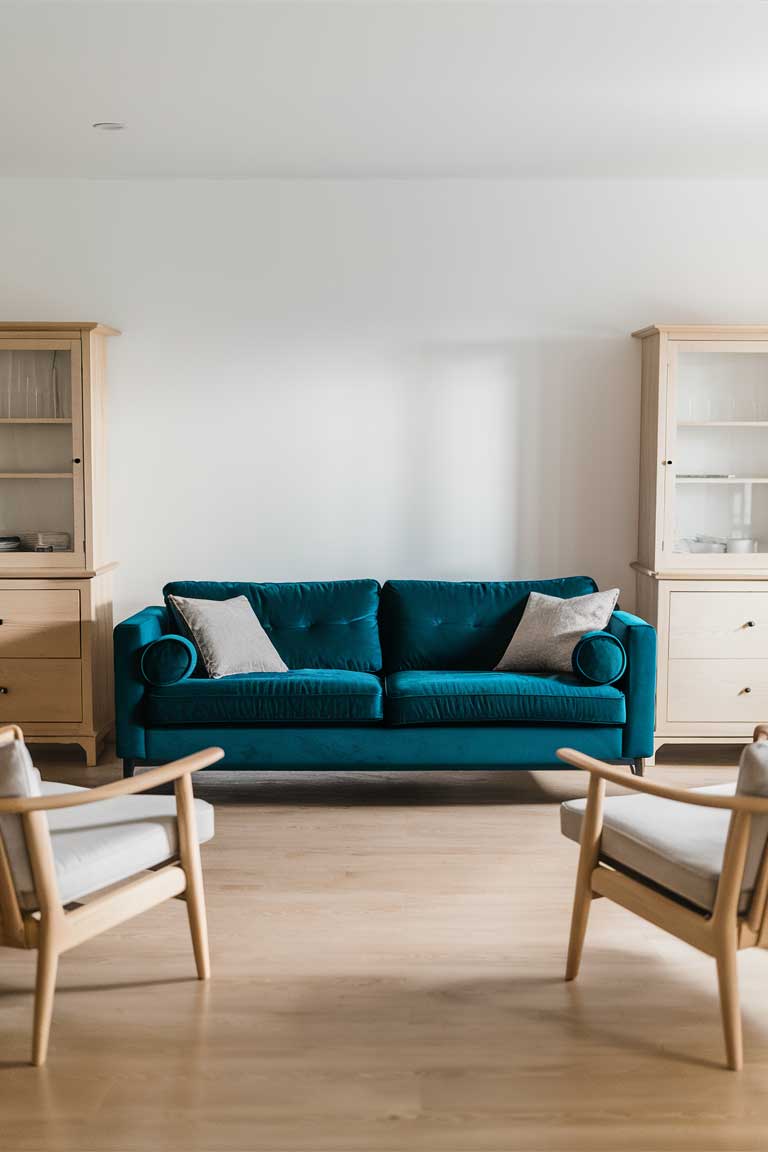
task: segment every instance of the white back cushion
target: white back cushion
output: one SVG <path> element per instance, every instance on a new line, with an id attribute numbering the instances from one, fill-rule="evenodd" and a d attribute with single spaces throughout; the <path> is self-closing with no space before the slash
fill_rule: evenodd
<path id="1" fill-rule="evenodd" d="M 763 740 L 746 745 L 741 756 L 736 790 L 737 794 L 760 796 L 768 798 L 768 741 Z M 753 889 L 768 835 L 768 815 L 753 815 L 751 819 L 751 831 L 745 867 L 743 890 Z"/>
<path id="2" fill-rule="evenodd" d="M 0 797 L 25 797 L 41 795 L 40 774 L 32 763 L 30 755 L 22 740 L 14 740 L 0 748 Z M 16 814 L 0 813 L 0 832 L 9 862 L 16 890 L 19 894 L 33 892 L 35 887 L 23 832 L 21 817 Z"/>

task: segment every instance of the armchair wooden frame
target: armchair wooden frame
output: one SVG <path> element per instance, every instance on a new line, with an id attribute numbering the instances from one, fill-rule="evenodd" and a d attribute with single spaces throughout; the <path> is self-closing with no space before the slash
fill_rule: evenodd
<path id="1" fill-rule="evenodd" d="M 38 950 L 34 1011 L 32 1063 L 40 1067 L 46 1060 L 59 956 L 77 945 L 175 896 L 186 902 L 198 979 L 209 979 L 210 966 L 204 891 L 191 774 L 220 760 L 225 752 L 214 746 L 130 778 L 87 790 L 21 798 L 0 798 L 0 812 L 20 815 L 35 886 L 39 911 L 28 912 L 20 908 L 7 854 L 0 837 L 0 946 Z M 173 781 L 177 808 L 179 854 L 151 871 L 141 873 L 121 884 L 87 899 L 87 903 L 62 905 L 59 895 L 50 835 L 45 813 L 144 792 Z M 22 730 L 14 725 L 0 728 L 0 747 L 13 740 L 23 740 Z"/>
<path id="2" fill-rule="evenodd" d="M 587 805 L 582 826 L 565 980 L 574 980 L 578 973 L 592 899 L 603 895 L 716 959 L 721 1010 L 728 1067 L 739 1071 L 743 1064 L 743 1045 L 738 988 L 737 951 L 753 947 L 768 948 L 768 846 L 764 850 L 748 912 L 740 915 L 738 908 L 753 815 L 768 815 L 768 798 L 745 795 L 724 796 L 669 787 L 625 773 L 571 748 L 562 748 L 557 753 L 564 762 L 590 772 Z M 712 913 L 700 913 L 600 860 L 605 782 L 619 784 L 633 791 L 692 805 L 731 810 L 731 815 L 722 867 Z M 754 740 L 768 740 L 768 725 L 758 725 L 754 732 Z"/>

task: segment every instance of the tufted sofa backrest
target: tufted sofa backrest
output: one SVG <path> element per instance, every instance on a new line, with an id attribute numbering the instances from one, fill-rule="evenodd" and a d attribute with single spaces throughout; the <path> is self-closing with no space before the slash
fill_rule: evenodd
<path id="1" fill-rule="evenodd" d="M 164 596 L 175 595 L 202 599 L 223 600 L 242 595 L 247 597 L 266 632 L 289 668 L 327 668 L 378 673 L 383 667 L 377 620 L 380 587 L 377 581 L 362 579 L 334 581 L 271 583 L 196 581 L 177 581 L 167 584 L 163 590 Z"/>
<path id="2" fill-rule="evenodd" d="M 416 670 L 491 670 L 499 660 L 521 618 L 529 593 L 535 591 L 552 596 L 571 598 L 597 591 L 597 586 L 591 578 L 578 576 L 546 580 L 502 582 L 389 581 L 382 587 L 379 620 L 385 671 Z"/>

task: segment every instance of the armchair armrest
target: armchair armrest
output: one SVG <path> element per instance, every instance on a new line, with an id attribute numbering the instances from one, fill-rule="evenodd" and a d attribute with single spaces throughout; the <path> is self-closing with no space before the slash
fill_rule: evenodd
<path id="1" fill-rule="evenodd" d="M 0 813 L 8 812 L 17 814 L 36 811 L 48 811 L 85 805 L 143 792 L 189 775 L 194 772 L 208 767 L 223 758 L 224 750 L 218 747 L 209 747 L 181 759 L 149 769 L 137 776 L 124 779 L 90 789 L 40 796 L 0 798 Z"/>
<path id="2" fill-rule="evenodd" d="M 643 777 L 638 777 L 568 747 L 557 749 L 557 756 L 566 763 L 589 772 L 593 780 L 618 784 L 632 791 L 691 805 L 730 810 L 734 812 L 746 812 L 756 815 L 768 815 L 768 798 L 746 794 L 725 795 L 694 791 L 667 786 Z"/>
<path id="3" fill-rule="evenodd" d="M 124 759 L 144 759 L 146 755 L 145 729 L 142 713 L 142 704 L 146 687 L 140 668 L 141 651 L 152 641 L 163 635 L 169 628 L 168 612 L 165 607 L 152 606 L 119 623 L 114 630 L 116 737 L 117 754 Z"/>
<path id="4" fill-rule="evenodd" d="M 654 751 L 655 696 L 656 678 L 656 632 L 652 626 L 638 617 L 624 611 L 614 611 L 605 630 L 617 637 L 623 644 L 627 657 L 627 668 L 618 686 L 625 692 L 627 716 L 622 738 L 622 755 L 629 759 L 652 756 Z"/>

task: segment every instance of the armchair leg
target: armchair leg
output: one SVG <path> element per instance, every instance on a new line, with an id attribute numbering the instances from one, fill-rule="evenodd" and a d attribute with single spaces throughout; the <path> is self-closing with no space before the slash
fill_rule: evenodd
<path id="1" fill-rule="evenodd" d="M 587 805 L 581 835 L 581 843 L 572 914 L 565 980 L 570 981 L 576 978 L 579 968 L 592 900 L 591 878 L 598 861 L 602 826 L 603 802 L 605 787 L 604 781 L 595 775 L 590 775 Z"/>
<path id="2" fill-rule="evenodd" d="M 577 877 L 572 914 L 565 978 L 566 982 L 574 980 L 578 974 L 591 905 L 592 894 L 589 884 L 579 875 Z"/>
<path id="3" fill-rule="evenodd" d="M 185 897 L 198 978 L 205 981 L 210 978 L 210 962 L 206 912 L 200 851 L 197 835 L 193 791 L 189 775 L 185 775 L 175 782 L 180 848 L 180 857 L 187 881 Z"/>
<path id="4" fill-rule="evenodd" d="M 203 980 L 209 980 L 211 974 L 206 912 L 202 879 L 202 872 L 199 866 L 199 846 L 196 846 L 198 858 L 198 876 L 190 883 L 190 872 L 187 873 L 187 884 L 186 899 L 189 922 L 198 979 Z"/>
<path id="5" fill-rule="evenodd" d="M 135 759 L 127 759 L 123 759 L 123 777 L 128 778 L 133 777 L 135 772 L 136 763 Z"/>
<path id="6" fill-rule="evenodd" d="M 717 957 L 717 966 L 721 1012 L 728 1067 L 733 1070 L 741 1070 L 743 1066 L 743 1047 L 740 1005 L 739 1001 L 737 952 L 735 942 L 722 942 Z"/>
<path id="7" fill-rule="evenodd" d="M 647 759 L 643 757 L 639 757 L 634 759 L 631 765 L 631 773 L 636 776 L 643 777 L 645 773 L 645 768 L 647 763 Z"/>
<path id="8" fill-rule="evenodd" d="M 42 923 L 37 960 L 37 965 L 34 1012 L 32 1060 L 34 1066 L 42 1066 L 46 1061 L 52 1015 L 58 963 L 58 951 L 49 925 Z"/>

